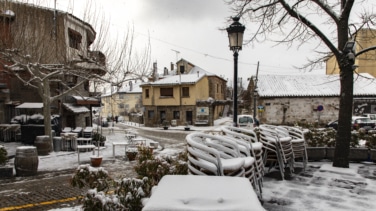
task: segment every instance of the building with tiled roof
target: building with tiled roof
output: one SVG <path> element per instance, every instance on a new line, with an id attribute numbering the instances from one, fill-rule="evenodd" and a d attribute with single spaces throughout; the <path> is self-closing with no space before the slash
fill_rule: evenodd
<path id="1" fill-rule="evenodd" d="M 181 58 L 177 63 L 177 70 L 168 70 L 165 68 L 161 78 L 156 72 L 152 73 L 155 77 L 149 82 L 142 84 L 142 101 L 145 109 L 144 114 L 144 124 L 147 126 L 157 126 L 161 125 L 163 121 L 167 121 L 171 126 L 182 125 L 186 123 L 194 125 L 213 125 L 214 119 L 218 118 L 223 113 L 226 103 L 225 99 L 226 89 L 226 80 L 212 73 L 208 72 L 197 66 Z"/>
<path id="2" fill-rule="evenodd" d="M 294 124 L 298 122 L 305 122 L 310 123 L 319 122 L 323 124 L 338 118 L 339 106 L 340 82 L 339 75 L 319 75 L 306 74 L 302 75 L 259 75 L 257 79 L 256 90 L 257 90 L 256 109 L 258 117 L 262 123 L 275 124 Z M 353 110 L 354 115 L 360 115 L 363 113 L 376 113 L 376 83 L 375 79 L 372 75 L 365 73 L 354 76 L 354 92 Z M 248 89 L 249 93 L 254 93 L 255 76 L 252 76 Z M 250 111 L 254 109 L 253 102 L 249 108 Z M 252 102 L 254 99 L 252 95 Z"/>

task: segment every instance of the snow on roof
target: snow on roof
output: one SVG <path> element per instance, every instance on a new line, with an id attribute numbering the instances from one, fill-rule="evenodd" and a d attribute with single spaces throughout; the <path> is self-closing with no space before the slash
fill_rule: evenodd
<path id="1" fill-rule="evenodd" d="M 15 107 L 16 108 L 43 108 L 43 103 L 36 103 L 26 102 L 20 105 Z"/>
<path id="2" fill-rule="evenodd" d="M 71 96 L 76 100 L 82 100 L 89 101 L 93 101 L 97 102 L 98 100 L 98 99 L 91 97 L 87 97 L 75 96 Z"/>
<path id="3" fill-rule="evenodd" d="M 188 74 L 176 75 L 164 78 L 160 80 L 153 82 L 145 83 L 141 85 L 154 85 L 158 86 L 167 85 L 188 84 L 194 84 L 196 83 L 203 78 L 206 74 L 204 74 L 201 72 L 198 73 L 200 74 Z"/>
<path id="4" fill-rule="evenodd" d="M 66 107 L 65 108 L 74 113 L 84 113 L 89 112 L 91 111 L 87 108 L 88 107 L 75 105 L 71 103 L 64 103 L 62 104 Z"/>
<path id="5" fill-rule="evenodd" d="M 124 93 L 142 93 L 142 88 L 140 87 L 141 83 L 136 83 L 131 85 L 127 84 L 127 85 L 120 88 L 118 92 L 121 93 L 119 92 Z M 132 89 L 131 91 L 131 87 L 132 85 Z"/>
<path id="6" fill-rule="evenodd" d="M 259 75 L 257 83 L 257 92 L 260 97 L 284 97 L 321 96 L 339 96 L 340 90 L 340 84 L 339 75 L 306 75 Z M 376 96 L 376 82 L 374 77 L 367 73 L 361 73 L 358 75 L 354 75 L 354 96 Z"/>

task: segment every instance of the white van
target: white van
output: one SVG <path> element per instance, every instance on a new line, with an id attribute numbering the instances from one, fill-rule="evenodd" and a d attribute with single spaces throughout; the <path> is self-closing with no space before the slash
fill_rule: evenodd
<path id="1" fill-rule="evenodd" d="M 238 115 L 237 118 L 237 126 L 240 127 L 245 127 L 252 128 L 252 129 L 256 126 L 257 122 L 255 120 L 252 115 Z"/>

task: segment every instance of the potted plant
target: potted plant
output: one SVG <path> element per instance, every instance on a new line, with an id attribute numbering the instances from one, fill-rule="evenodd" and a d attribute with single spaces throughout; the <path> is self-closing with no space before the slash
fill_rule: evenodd
<path id="1" fill-rule="evenodd" d="M 90 157 L 91 159 L 91 166 L 95 167 L 99 167 L 101 164 L 102 160 L 102 156 L 100 156 L 99 151 L 101 146 L 104 146 L 104 142 L 106 141 L 106 137 L 101 134 L 95 131 L 92 137 L 92 141 L 96 146 L 97 151 L 97 155 L 94 155 Z"/>
<path id="2" fill-rule="evenodd" d="M 169 126 L 169 121 L 165 120 L 162 122 L 164 130 L 167 130 Z"/>
<path id="3" fill-rule="evenodd" d="M 184 130 L 185 129 L 187 131 L 189 131 L 190 130 L 190 126 L 188 122 L 185 122 Z"/>
<path id="4" fill-rule="evenodd" d="M 0 145 L 0 178 L 5 177 L 12 177 L 13 175 L 13 167 L 7 166 L 6 165 L 8 161 L 7 152 L 4 146 Z"/>
<path id="5" fill-rule="evenodd" d="M 128 147 L 126 150 L 126 155 L 129 161 L 133 161 L 135 160 L 138 153 L 138 149 L 135 147 Z"/>

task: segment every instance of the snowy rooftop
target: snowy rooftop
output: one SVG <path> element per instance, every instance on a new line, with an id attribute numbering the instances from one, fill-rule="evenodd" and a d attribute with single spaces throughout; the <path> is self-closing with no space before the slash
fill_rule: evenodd
<path id="1" fill-rule="evenodd" d="M 83 113 L 90 112 L 90 111 L 87 107 L 83 106 L 79 106 L 69 103 L 63 103 L 63 104 L 65 107 L 66 108 L 69 110 L 74 113 Z"/>
<path id="2" fill-rule="evenodd" d="M 306 96 L 339 96 L 340 90 L 340 86 L 339 75 L 308 75 L 259 75 L 257 85 L 258 95 L 262 97 L 293 97 L 297 96 L 301 97 Z M 362 73 L 358 75 L 354 75 L 354 96 L 376 96 L 376 82 L 374 77 L 366 73 Z"/>
<path id="3" fill-rule="evenodd" d="M 157 85 L 155 86 L 162 85 L 176 85 L 180 83 L 183 84 L 194 84 L 196 83 L 203 78 L 206 74 L 199 72 L 200 73 L 192 74 L 188 74 L 176 75 L 164 78 L 160 80 L 153 82 L 145 83 L 142 85 Z"/>

